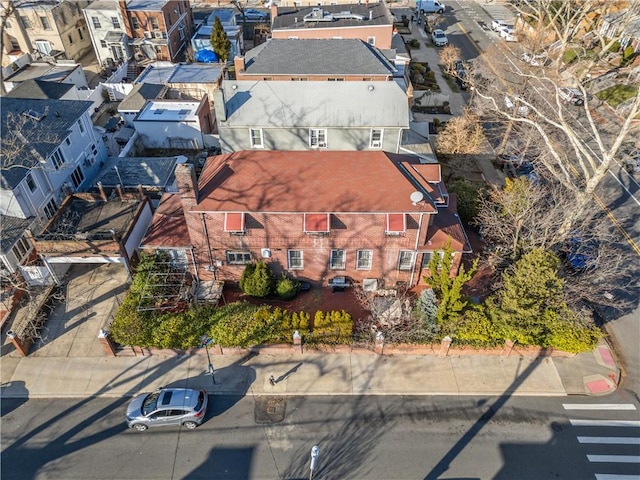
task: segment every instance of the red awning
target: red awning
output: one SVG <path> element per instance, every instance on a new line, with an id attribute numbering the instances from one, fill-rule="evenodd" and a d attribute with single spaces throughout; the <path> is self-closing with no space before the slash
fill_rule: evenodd
<path id="1" fill-rule="evenodd" d="M 386 232 L 405 232 L 406 228 L 405 218 L 405 214 L 387 214 L 387 223 Z"/>
<path id="2" fill-rule="evenodd" d="M 244 213 L 225 213 L 225 220 L 224 229 L 225 231 L 234 232 L 244 231 L 245 223 L 245 218 Z"/>
<path id="3" fill-rule="evenodd" d="M 319 214 L 304 214 L 304 232 L 329 232 L 329 213 L 321 213 Z"/>

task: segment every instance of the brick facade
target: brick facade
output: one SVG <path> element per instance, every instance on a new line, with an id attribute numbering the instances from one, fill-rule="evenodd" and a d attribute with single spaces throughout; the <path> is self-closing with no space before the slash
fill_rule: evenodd
<path id="1" fill-rule="evenodd" d="M 329 232 L 305 232 L 304 212 L 294 208 L 289 211 L 257 211 L 251 207 L 245 211 L 243 228 L 233 227 L 236 231 L 225 230 L 225 214 L 239 216 L 239 212 L 213 211 L 205 202 L 205 198 L 229 195 L 235 198 L 243 194 L 217 186 L 215 177 L 220 175 L 222 183 L 228 178 L 207 163 L 198 187 L 193 167 L 187 164 L 176 166 L 178 188 L 182 195 L 182 204 L 199 278 L 205 280 L 219 279 L 237 282 L 243 270 L 245 262 L 264 260 L 277 275 L 284 271 L 296 278 L 324 286 L 334 276 L 347 276 L 358 282 L 370 278 L 383 279 L 386 287 L 394 287 L 399 283 L 413 286 L 423 282 L 422 257 L 443 248 L 442 240 L 435 246 L 427 238 L 446 238 L 434 236 L 435 218 L 440 212 L 436 209 L 413 207 L 413 211 L 404 213 L 406 228 L 399 234 L 387 233 L 387 211 L 336 211 L 329 214 L 330 222 Z M 405 270 L 399 268 L 400 251 L 415 252 L 414 264 Z M 289 250 L 302 251 L 302 268 L 291 268 L 288 255 Z M 344 250 L 344 267 L 331 268 L 332 250 Z M 357 268 L 356 262 L 359 249 L 371 252 L 371 264 Z M 454 242 L 453 247 L 456 254 L 453 274 L 458 269 L 465 246 Z M 265 186 L 264 203 L 268 203 L 269 187 Z M 278 152 L 284 156 L 290 152 Z"/>

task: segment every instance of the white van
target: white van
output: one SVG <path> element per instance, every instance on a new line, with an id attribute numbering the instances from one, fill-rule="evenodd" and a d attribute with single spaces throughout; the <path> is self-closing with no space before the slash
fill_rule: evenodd
<path id="1" fill-rule="evenodd" d="M 420 14 L 437 13 L 443 13 L 446 9 L 445 5 L 441 2 L 436 0 L 416 0 L 416 9 Z"/>

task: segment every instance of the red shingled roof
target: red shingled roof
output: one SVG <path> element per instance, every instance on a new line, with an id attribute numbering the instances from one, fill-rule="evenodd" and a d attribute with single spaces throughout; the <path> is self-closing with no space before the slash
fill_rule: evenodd
<path id="1" fill-rule="evenodd" d="M 423 186 L 427 192 L 434 189 L 425 182 L 429 175 L 433 176 L 432 181 L 440 181 L 439 166 L 423 168 L 414 157 L 377 151 L 241 151 L 209 158 L 199 179 L 200 201 L 193 211 L 254 212 L 298 212 L 305 213 L 340 212 L 413 212 L 418 209 L 410 200 L 411 193 L 417 190 L 416 184 Z M 436 212 L 432 202 L 428 202 L 422 207 L 424 212 Z M 420 174 L 403 166 L 419 164 Z"/>
<path id="2" fill-rule="evenodd" d="M 160 203 L 153 216 L 152 221 L 141 243 L 141 248 L 187 248 L 191 247 L 191 243 L 188 228 L 185 219 L 180 194 L 164 194 L 161 199 Z"/>

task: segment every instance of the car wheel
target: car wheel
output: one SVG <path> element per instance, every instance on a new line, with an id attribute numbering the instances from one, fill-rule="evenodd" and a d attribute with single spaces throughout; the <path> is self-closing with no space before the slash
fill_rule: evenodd
<path id="1" fill-rule="evenodd" d="M 137 431 L 144 431 L 148 429 L 148 426 L 147 426 L 143 424 L 135 424 L 131 427 Z"/>
<path id="2" fill-rule="evenodd" d="M 195 422 L 191 421 L 186 421 L 188 422 L 184 422 L 183 425 L 185 428 L 193 430 L 194 429 L 198 426 L 197 425 Z"/>

